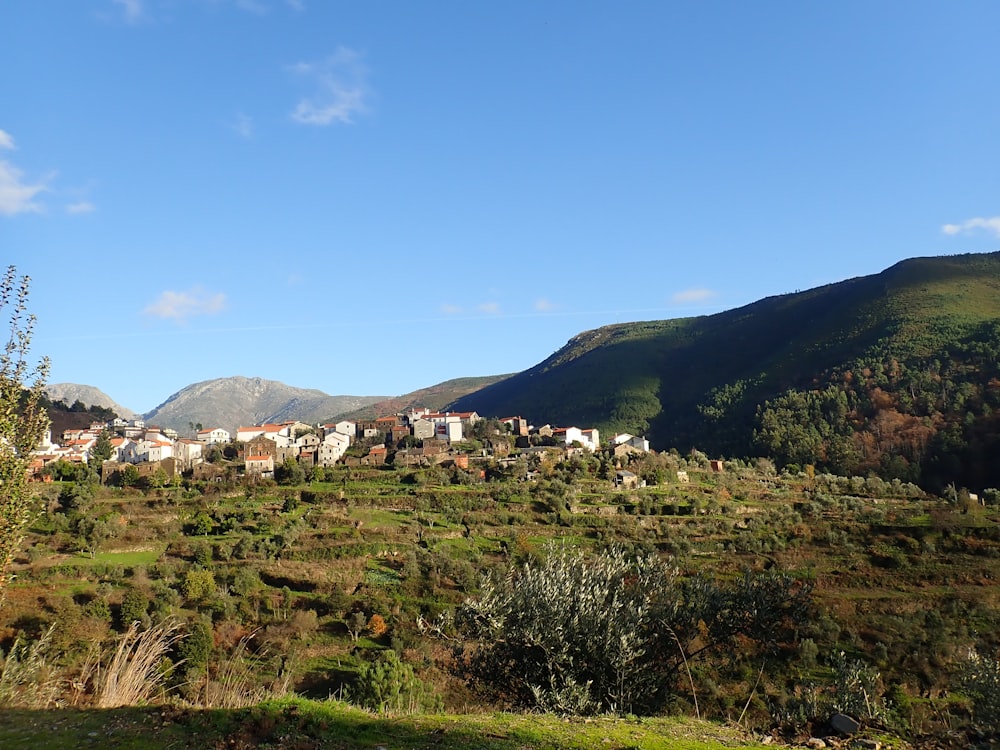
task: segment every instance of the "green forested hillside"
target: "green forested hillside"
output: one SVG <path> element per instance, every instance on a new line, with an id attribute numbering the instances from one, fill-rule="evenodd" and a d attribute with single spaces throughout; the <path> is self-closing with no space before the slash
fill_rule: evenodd
<path id="1" fill-rule="evenodd" d="M 856 278 L 799 293 L 768 298 L 742 308 L 704 317 L 614 325 L 583 333 L 538 366 L 456 401 L 452 408 L 490 415 L 520 414 L 532 420 L 645 433 L 656 448 L 701 449 L 732 456 L 769 455 L 783 464 L 805 464 L 853 474 L 873 472 L 942 488 L 953 481 L 976 489 L 1000 485 L 1000 467 L 991 467 L 987 458 L 1000 444 L 1000 372 L 1000 253 L 906 260 L 874 276 Z"/>

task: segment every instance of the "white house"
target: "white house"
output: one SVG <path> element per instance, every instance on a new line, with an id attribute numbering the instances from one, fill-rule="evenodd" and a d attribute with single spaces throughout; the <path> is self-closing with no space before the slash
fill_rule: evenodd
<path id="1" fill-rule="evenodd" d="M 435 438 L 449 441 L 450 442 L 458 442 L 463 440 L 463 423 L 457 420 L 455 421 L 436 422 L 435 427 Z"/>
<path id="2" fill-rule="evenodd" d="M 567 447 L 576 442 L 588 450 L 595 451 L 599 446 L 599 431 L 595 428 L 585 430 L 575 427 L 569 427 L 565 428 L 558 428 L 553 430 L 553 436 L 557 439 L 562 439 Z"/>
<path id="3" fill-rule="evenodd" d="M 351 437 L 355 437 L 357 433 L 357 426 L 355 422 L 347 420 L 343 420 L 334 424 L 324 426 L 326 432 L 336 432 L 342 435 Z"/>
<path id="4" fill-rule="evenodd" d="M 614 436 L 609 442 L 611 447 L 626 446 L 637 451 L 645 452 L 649 452 L 649 441 L 643 437 L 638 436 L 634 436 L 628 433 L 622 433 Z"/>
<path id="5" fill-rule="evenodd" d="M 322 466 L 330 466 L 336 463 L 345 453 L 351 442 L 349 437 L 335 431 L 328 434 L 318 448 L 317 453 L 317 463 Z"/>
<path id="6" fill-rule="evenodd" d="M 144 440 L 139 445 L 139 452 L 142 460 L 148 462 L 157 462 L 173 456 L 173 444 L 167 441 L 158 441 Z"/>
<path id="7" fill-rule="evenodd" d="M 203 449 L 206 444 L 198 440 L 180 439 L 174 443 L 174 454 L 177 459 L 185 468 L 189 468 L 202 461 Z"/>
<path id="8" fill-rule="evenodd" d="M 137 463 L 141 460 L 140 457 L 139 445 L 132 439 L 125 437 L 116 437 L 111 439 L 111 443 L 113 451 L 110 460 L 119 463 Z"/>
<path id="9" fill-rule="evenodd" d="M 254 438 L 262 435 L 274 441 L 278 447 L 290 447 L 293 442 L 291 427 L 292 423 L 277 424 L 269 423 L 248 427 L 239 427 L 237 431 L 237 441 L 242 442 L 248 442 Z"/>
<path id="10" fill-rule="evenodd" d="M 231 439 L 230 433 L 224 429 L 218 427 L 214 428 L 199 430 L 197 434 L 197 439 L 204 444 L 211 445 L 229 443 Z"/>

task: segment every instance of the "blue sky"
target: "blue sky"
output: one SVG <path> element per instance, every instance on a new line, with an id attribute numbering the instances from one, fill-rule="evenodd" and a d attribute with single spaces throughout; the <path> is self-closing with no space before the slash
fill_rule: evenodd
<path id="1" fill-rule="evenodd" d="M 709 314 L 770 296 L 873 273 L 908 257 L 992 251 L 1000 247 L 1000 60 L 999 3 L 722 1 L 338 2 L 299 0 L 40 0 L 4 4 L 0 22 L 0 259 L 32 277 L 30 309 L 38 318 L 33 351 L 52 360 L 51 382 L 94 384 L 128 408 L 145 412 L 192 382 L 234 375 L 258 376 L 336 394 L 396 395 L 455 377 L 519 371 L 537 363 L 581 331 L 616 322 Z"/>

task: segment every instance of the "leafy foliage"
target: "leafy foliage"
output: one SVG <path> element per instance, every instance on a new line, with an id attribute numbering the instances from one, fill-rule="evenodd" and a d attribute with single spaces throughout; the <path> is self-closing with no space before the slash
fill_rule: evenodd
<path id="1" fill-rule="evenodd" d="M 515 706 L 579 714 L 604 712 L 655 713 L 677 692 L 679 671 L 690 659 L 711 654 L 737 642 L 773 655 L 779 644 L 791 638 L 790 628 L 804 623 L 809 610 L 809 589 L 783 574 L 746 574 L 728 587 L 703 575 L 684 579 L 664 561 L 652 556 L 634 556 L 617 547 L 593 558 L 563 549 L 551 549 L 539 564 L 526 564 L 486 578 L 478 597 L 466 601 L 456 614 L 456 624 L 466 640 L 460 656 L 460 671 L 470 682 L 492 697 Z"/>
<path id="2" fill-rule="evenodd" d="M 431 688 L 415 676 L 412 666 L 401 660 L 394 650 L 387 650 L 380 653 L 374 661 L 366 663 L 362 666 L 350 691 L 350 697 L 352 702 L 365 708 L 382 713 L 401 714 L 436 708 L 439 704 Z"/>
<path id="3" fill-rule="evenodd" d="M 48 359 L 43 359 L 33 366 L 27 359 L 35 320 L 27 311 L 29 277 L 17 277 L 15 268 L 10 266 L 0 282 L 0 310 L 8 309 L 10 317 L 10 335 L 0 355 L 0 598 L 4 594 L 9 578 L 8 568 L 23 538 L 25 528 L 36 512 L 26 475 L 32 450 L 36 448 L 48 424 L 47 418 L 40 404 L 48 371 Z"/>
<path id="4" fill-rule="evenodd" d="M 1000 661 L 983 656 L 977 650 L 971 650 L 963 665 L 960 678 L 961 690 L 972 700 L 974 718 L 983 727 L 992 732 L 1000 734 Z"/>

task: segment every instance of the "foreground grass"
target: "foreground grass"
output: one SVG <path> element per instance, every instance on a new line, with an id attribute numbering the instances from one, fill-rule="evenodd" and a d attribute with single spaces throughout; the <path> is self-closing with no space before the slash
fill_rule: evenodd
<path id="1" fill-rule="evenodd" d="M 43 750 L 62 748 L 162 749 L 265 748 L 327 748 L 339 750 L 387 748 L 457 750 L 475 747 L 485 750 L 570 750 L 596 748 L 611 750 L 709 750 L 765 747 L 738 729 L 682 717 L 646 719 L 597 718 L 568 720 L 553 716 L 512 714 L 424 715 L 394 718 L 377 716 L 341 703 L 291 699 L 265 703 L 246 710 L 191 710 L 168 707 L 150 707 L 97 710 L 64 709 L 0 711 L 0 748 Z"/>

